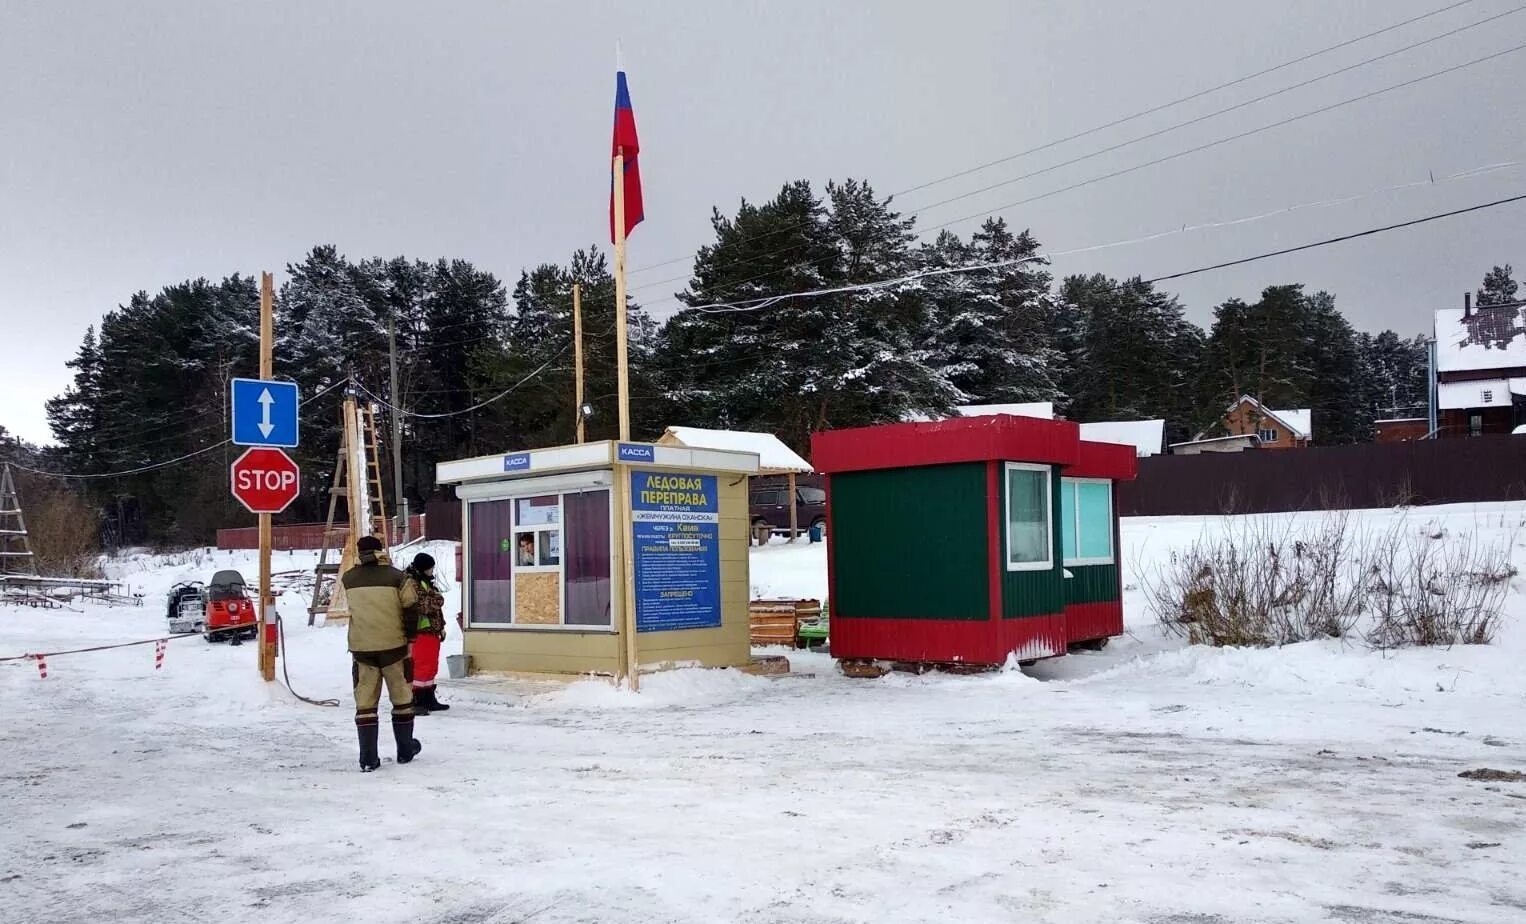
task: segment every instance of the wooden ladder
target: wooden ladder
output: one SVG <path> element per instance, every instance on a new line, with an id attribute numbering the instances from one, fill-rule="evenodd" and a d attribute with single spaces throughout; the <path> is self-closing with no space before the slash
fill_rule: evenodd
<path id="1" fill-rule="evenodd" d="M 0 576 L 9 575 L 37 576 L 35 557 L 29 542 L 29 537 L 10 465 L 6 463 L 0 470 Z"/>
<path id="2" fill-rule="evenodd" d="M 389 534 L 380 465 L 381 447 L 372 406 L 360 406 L 352 396 L 346 398 L 341 411 L 341 440 L 330 490 L 330 501 L 309 612 L 309 625 L 315 625 L 317 616 L 324 615 L 326 624 L 347 622 L 349 613 L 339 577 L 357 562 L 355 526 L 387 543 Z M 352 447 L 362 446 L 364 477 L 356 484 L 352 479 L 354 469 Z M 345 504 L 345 517 L 341 521 L 338 516 L 341 498 Z"/>

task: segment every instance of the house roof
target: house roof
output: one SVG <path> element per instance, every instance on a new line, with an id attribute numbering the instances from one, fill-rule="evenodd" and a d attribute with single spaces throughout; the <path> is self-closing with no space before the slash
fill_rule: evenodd
<path id="1" fill-rule="evenodd" d="M 1502 369 L 1526 368 L 1526 321 L 1522 321 L 1522 307 L 1478 308 L 1465 321 L 1463 309 L 1442 309 L 1435 312 L 1434 330 L 1436 342 L 1437 368 L 1438 373 Z"/>
<path id="2" fill-rule="evenodd" d="M 1268 416 L 1283 424 L 1299 439 L 1312 440 L 1312 413 L 1310 409 L 1278 410 L 1268 408 L 1255 398 L 1249 395 L 1243 395 L 1226 410 L 1226 415 L 1242 404 L 1248 402 L 1263 415 Z"/>
<path id="3" fill-rule="evenodd" d="M 1134 447 L 1138 456 L 1143 457 L 1161 454 L 1164 447 L 1165 420 L 1159 419 L 1135 421 L 1105 421 L 1079 424 L 1081 439 L 1094 442 L 1120 444 Z"/>
<path id="4" fill-rule="evenodd" d="M 808 473 L 813 471 L 812 466 L 772 434 L 755 432 L 716 430 L 692 427 L 669 427 L 658 441 L 658 445 L 673 445 L 691 448 L 756 453 L 760 459 L 759 470 L 763 474 L 773 474 L 793 472 Z"/>
<path id="5" fill-rule="evenodd" d="M 954 410 L 954 417 L 981 417 L 1007 415 L 1043 419 L 1054 419 L 1053 401 L 996 404 L 987 404 L 958 406 Z M 903 422 L 924 423 L 943 418 L 936 418 L 916 412 L 904 415 Z"/>
<path id="6" fill-rule="evenodd" d="M 965 405 L 956 408 L 956 412 L 962 417 L 978 417 L 1005 414 L 1046 419 L 1054 419 L 1053 401 L 974 405 Z"/>

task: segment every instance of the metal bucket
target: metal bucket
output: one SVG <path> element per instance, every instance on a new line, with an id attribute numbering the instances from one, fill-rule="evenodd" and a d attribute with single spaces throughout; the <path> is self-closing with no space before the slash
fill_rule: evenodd
<path id="1" fill-rule="evenodd" d="M 450 655 L 446 657 L 448 677 L 452 679 L 464 679 L 469 675 L 471 668 L 471 659 L 469 655 Z"/>

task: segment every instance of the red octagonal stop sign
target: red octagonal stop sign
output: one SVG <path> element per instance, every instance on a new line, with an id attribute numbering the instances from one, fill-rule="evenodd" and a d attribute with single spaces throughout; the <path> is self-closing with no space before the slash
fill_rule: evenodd
<path id="1" fill-rule="evenodd" d="M 251 448 L 244 452 L 231 466 L 231 488 L 233 496 L 251 512 L 259 514 L 283 512 L 296 498 L 300 490 L 300 474 L 298 466 L 282 450 L 273 448 Z"/>

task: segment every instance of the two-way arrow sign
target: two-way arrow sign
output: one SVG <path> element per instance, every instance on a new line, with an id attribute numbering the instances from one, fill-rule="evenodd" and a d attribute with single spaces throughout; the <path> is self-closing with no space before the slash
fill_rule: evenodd
<path id="1" fill-rule="evenodd" d="M 250 379 L 233 379 L 231 393 L 232 423 L 232 442 L 238 445 L 292 448 L 298 446 L 298 389 L 296 383 Z"/>

